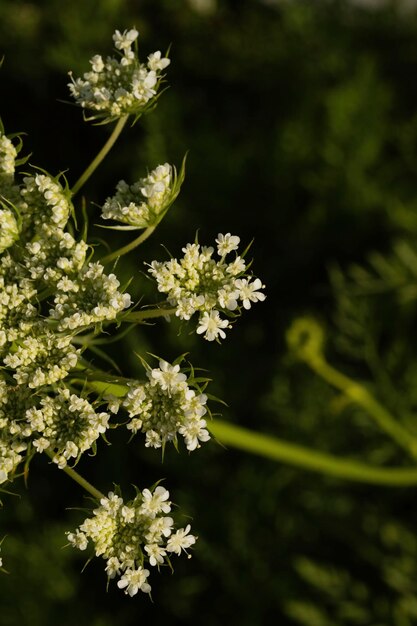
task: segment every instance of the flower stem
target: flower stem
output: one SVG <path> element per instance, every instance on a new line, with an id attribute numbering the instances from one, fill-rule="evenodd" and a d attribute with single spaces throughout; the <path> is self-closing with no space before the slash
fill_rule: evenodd
<path id="1" fill-rule="evenodd" d="M 96 499 L 100 500 L 105 497 L 105 496 L 90 483 L 77 472 L 73 469 L 67 466 L 63 468 L 63 471 L 82 487 Z M 53 460 L 54 454 L 51 450 L 45 450 L 46 454 Z"/>
<path id="2" fill-rule="evenodd" d="M 338 371 L 325 361 L 323 357 L 318 355 L 305 361 L 311 368 L 315 372 L 330 384 L 340 390 L 351 400 L 363 408 L 378 425 L 383 430 L 394 440 L 401 446 L 409 452 L 413 458 L 417 458 L 417 438 L 400 424 L 375 398 L 365 387 Z"/>
<path id="3" fill-rule="evenodd" d="M 273 437 L 257 433 L 247 429 L 216 419 L 208 423 L 208 427 L 211 432 L 220 442 L 238 449 L 277 461 L 346 480 L 384 486 L 401 487 L 417 485 L 417 467 L 405 468 L 399 468 L 375 467 L 352 460 L 338 458 L 326 453 L 304 447 Z"/>
<path id="4" fill-rule="evenodd" d="M 121 321 L 123 321 L 139 323 L 143 320 L 169 316 L 174 314 L 177 308 L 173 307 L 164 309 L 162 308 L 144 310 L 138 311 L 134 311 L 125 315 Z"/>
<path id="5" fill-rule="evenodd" d="M 73 186 L 71 191 L 73 196 L 77 193 L 104 159 L 115 143 L 128 119 L 128 115 L 121 117 L 115 126 L 110 136 L 100 151 Z"/>
<path id="6" fill-rule="evenodd" d="M 119 257 L 124 255 L 140 245 L 142 243 L 152 234 L 155 229 L 155 226 L 149 226 L 140 236 L 128 244 L 122 247 L 101 259 L 101 264 L 106 264 L 115 259 Z"/>

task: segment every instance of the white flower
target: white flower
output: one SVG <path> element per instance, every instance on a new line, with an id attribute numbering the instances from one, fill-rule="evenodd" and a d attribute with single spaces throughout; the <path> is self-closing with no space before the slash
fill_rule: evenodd
<path id="1" fill-rule="evenodd" d="M 199 321 L 199 325 L 196 331 L 198 335 L 199 334 L 205 333 L 203 337 L 209 341 L 214 341 L 219 335 L 223 340 L 226 336 L 225 332 L 222 329 L 230 327 L 229 321 L 221 319 L 218 311 L 213 310 L 208 313 L 205 311 Z"/>
<path id="2" fill-rule="evenodd" d="M 264 286 L 258 277 L 251 283 L 245 279 L 237 279 L 235 283 L 236 288 L 239 290 L 239 298 L 243 301 L 243 305 L 245 309 L 251 309 L 251 302 L 264 301 L 266 297 L 263 293 L 257 290 L 264 288 Z"/>
<path id="3" fill-rule="evenodd" d="M 156 51 L 148 56 L 148 66 L 150 70 L 162 70 L 166 68 L 170 63 L 170 59 L 166 58 L 161 58 L 161 51 Z"/>
<path id="4" fill-rule="evenodd" d="M 139 32 L 135 29 L 129 29 L 131 30 L 126 30 L 122 33 L 117 29 L 113 35 L 113 40 L 116 48 L 120 50 L 126 50 L 130 48 L 133 42 L 138 38 Z"/>
<path id="5" fill-rule="evenodd" d="M 234 250 L 237 250 L 240 242 L 240 238 L 238 236 L 234 236 L 229 233 L 225 235 L 219 233 L 217 239 L 215 240 L 218 245 L 217 246 L 218 254 L 221 256 L 227 255 L 229 253 Z"/>
<path id="6" fill-rule="evenodd" d="M 77 530 L 75 533 L 67 533 L 66 532 L 68 541 L 75 547 L 83 551 L 87 548 L 88 544 L 88 540 L 85 534 L 84 533 Z"/>
<path id="7" fill-rule="evenodd" d="M 150 593 L 151 589 L 150 585 L 145 581 L 149 575 L 149 570 L 144 569 L 140 566 L 135 570 L 131 569 L 127 569 L 124 574 L 118 582 L 117 585 L 120 589 L 125 589 L 125 593 L 131 596 L 135 595 L 139 590 L 143 591 L 145 593 Z"/>
<path id="8" fill-rule="evenodd" d="M 167 551 L 177 553 L 175 554 L 180 555 L 182 550 L 186 551 L 188 548 L 196 542 L 196 537 L 188 534 L 191 528 L 192 527 L 188 524 L 185 529 L 180 529 L 170 536 L 166 547 Z"/>
<path id="9" fill-rule="evenodd" d="M 102 58 L 101 55 L 94 55 L 90 61 L 93 71 L 98 73 L 102 71 L 104 68 L 104 63 Z"/>
<path id="10" fill-rule="evenodd" d="M 120 573 L 121 568 L 121 564 L 118 558 L 116 557 L 110 557 L 107 562 L 107 567 L 106 565 L 105 571 L 107 572 L 108 578 L 112 579 L 113 578 Z"/>
<path id="11" fill-rule="evenodd" d="M 162 360 L 159 363 L 160 369 L 153 369 L 149 375 L 152 384 L 159 383 L 161 389 L 166 390 L 169 392 L 179 387 L 187 378 L 184 374 L 180 372 L 180 367 L 177 363 L 174 367 L 167 362 Z"/>
<path id="12" fill-rule="evenodd" d="M 169 513 L 171 510 L 171 504 L 168 500 L 169 496 L 169 492 L 162 486 L 157 486 L 154 492 L 152 493 L 147 489 L 143 490 L 142 494 L 143 498 L 143 502 L 139 512 L 153 518 L 159 513 Z"/>
<path id="13" fill-rule="evenodd" d="M 145 447 L 161 448 L 162 444 L 162 443 L 160 435 L 154 430 L 150 430 L 146 432 L 146 436 Z"/>
<path id="14" fill-rule="evenodd" d="M 134 521 L 135 517 L 135 509 L 130 507 L 124 506 L 121 509 L 121 514 L 124 520 L 128 523 L 130 523 Z"/>
<path id="15" fill-rule="evenodd" d="M 153 544 L 145 545 L 145 550 L 147 553 L 149 558 L 149 562 L 151 566 L 155 566 L 164 562 L 164 558 L 166 555 L 166 550 L 161 546 L 155 543 Z"/>

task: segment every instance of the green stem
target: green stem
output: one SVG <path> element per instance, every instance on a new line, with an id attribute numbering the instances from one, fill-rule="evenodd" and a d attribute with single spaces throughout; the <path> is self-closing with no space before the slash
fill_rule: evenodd
<path id="1" fill-rule="evenodd" d="M 351 379 L 329 365 L 321 356 L 317 355 L 306 360 L 306 363 L 320 376 L 330 384 L 340 390 L 351 400 L 366 410 L 378 425 L 384 431 L 401 446 L 409 452 L 413 458 L 417 458 L 417 439 L 396 420 L 374 397 L 364 386 Z"/>
<path id="2" fill-rule="evenodd" d="M 417 485 L 417 468 L 385 468 L 373 467 L 366 464 L 346 459 L 341 459 L 326 453 L 313 450 L 273 437 L 260 434 L 216 419 L 208 423 L 208 427 L 212 434 L 221 442 L 235 448 L 277 461 L 281 461 L 288 464 L 342 479 L 372 484 L 396 487 Z"/>
<path id="3" fill-rule="evenodd" d="M 128 244 L 122 247 L 101 259 L 101 264 L 106 264 L 115 259 L 119 257 L 124 255 L 140 245 L 143 242 L 152 234 L 155 229 L 155 226 L 149 226 L 140 236 Z"/>
<path id="4" fill-rule="evenodd" d="M 63 467 L 63 471 L 82 487 L 96 499 L 99 501 L 103 498 L 106 497 L 90 483 L 85 479 L 77 472 L 73 469 L 67 466 Z M 54 453 L 49 450 L 45 450 L 46 454 L 52 459 L 54 458 Z"/>
<path id="5" fill-rule="evenodd" d="M 100 151 L 73 186 L 71 191 L 73 196 L 77 193 L 104 159 L 115 143 L 128 119 L 128 115 L 121 117 L 115 126 L 110 136 Z"/>
<path id="6" fill-rule="evenodd" d="M 126 314 L 121 321 L 139 323 L 143 320 L 169 316 L 175 314 L 176 309 L 177 308 L 173 307 L 164 309 L 163 308 L 157 309 L 151 309 L 131 312 Z"/>

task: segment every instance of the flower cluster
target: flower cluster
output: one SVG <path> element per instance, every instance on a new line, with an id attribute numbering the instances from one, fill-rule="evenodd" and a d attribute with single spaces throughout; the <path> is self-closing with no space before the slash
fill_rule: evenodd
<path id="1" fill-rule="evenodd" d="M 174 441 L 176 444 L 178 434 L 182 436 L 189 451 L 194 450 L 200 446 L 200 442 L 208 441 L 210 436 L 206 428 L 206 420 L 202 418 L 207 412 L 207 396 L 191 388 L 192 382 L 180 369 L 180 364 L 172 365 L 162 359 L 157 368 L 147 370 L 148 381 L 143 383 L 136 381 L 128 382 L 129 391 L 122 401 L 117 401 L 115 397 L 110 398 L 109 408 L 116 412 L 120 405 L 127 411 L 130 419 L 126 427 L 135 434 L 140 431 L 146 434 L 146 447 L 160 448 L 165 446 L 166 442 Z"/>
<path id="2" fill-rule="evenodd" d="M 16 371 L 13 375 L 18 384 L 26 384 L 32 389 L 46 385 L 50 385 L 66 377 L 70 369 L 76 366 L 79 352 L 71 344 L 71 337 L 61 337 L 49 331 L 46 335 L 30 336 L 18 342 L 15 351 L 7 354 L 4 358 L 4 364 Z"/>
<path id="3" fill-rule="evenodd" d="M 58 229 L 64 228 L 68 222 L 69 216 L 73 208 L 71 203 L 69 191 L 64 189 L 57 180 L 46 174 L 37 174 L 34 176 L 28 176 L 23 179 L 24 185 L 21 190 L 21 195 L 24 201 L 24 213 L 28 215 L 25 224 L 28 231 L 26 234 L 26 239 L 32 239 L 34 235 L 39 235 L 43 240 L 47 238 Z"/>
<path id="4" fill-rule="evenodd" d="M 49 448 L 55 451 L 53 460 L 61 469 L 66 466 L 69 459 L 73 458 L 78 459 L 81 454 L 91 448 L 100 435 L 104 433 L 108 427 L 109 414 L 103 412 L 97 413 L 92 405 L 85 399 L 71 393 L 67 388 L 63 388 L 53 397 L 47 396 L 42 399 L 39 408 L 31 408 L 26 413 L 26 419 L 34 436 L 33 445 L 37 451 L 41 452 Z"/>
<path id="5" fill-rule="evenodd" d="M 23 459 L 28 447 L 28 438 L 31 434 L 31 430 L 28 425 L 25 419 L 25 414 L 28 409 L 34 405 L 36 401 L 29 392 L 28 388 L 24 386 L 13 387 L 8 385 L 3 377 L 0 380 L 0 484 L 10 479 L 18 466 Z"/>
<path id="6" fill-rule="evenodd" d="M 160 50 L 150 54 L 146 64 L 140 63 L 136 53 L 132 50 L 132 46 L 136 41 L 139 33 L 135 28 L 121 33 L 117 29 L 112 37 L 120 58 L 108 57 L 104 59 L 99 55 L 94 55 L 90 61 L 91 70 L 85 73 L 82 78 L 73 79 L 69 86 L 71 94 L 79 105 L 85 109 L 92 111 L 91 119 L 102 118 L 106 123 L 122 116 L 132 114 L 138 117 L 154 104 L 162 77 L 161 72 L 169 65 L 170 60 L 162 56 Z"/>
<path id="7" fill-rule="evenodd" d="M 122 293 L 118 290 L 120 283 L 114 274 L 104 274 L 104 267 L 99 263 L 88 263 L 75 278 L 63 277 L 57 285 L 59 290 L 54 299 L 55 306 L 50 312 L 50 317 L 59 321 L 58 330 L 72 330 L 95 325 L 101 322 L 114 320 L 119 312 L 130 306 L 131 302 L 130 294 Z"/>
<path id="8" fill-rule="evenodd" d="M 13 179 L 15 168 L 15 163 L 17 156 L 17 150 L 12 141 L 4 134 L 2 126 L 0 126 L 0 181 Z"/>
<path id="9" fill-rule="evenodd" d="M 183 320 L 189 320 L 194 313 L 199 312 L 199 325 L 196 332 L 209 341 L 226 338 L 224 330 L 231 327 L 229 321 L 220 317 L 220 313 L 227 315 L 239 313 L 242 307 L 246 309 L 251 308 L 251 303 L 265 300 L 265 295 L 260 291 L 264 286 L 258 278 L 251 280 L 251 276 L 247 277 L 246 263 L 242 257 L 237 255 L 230 261 L 225 258 L 237 249 L 240 241 L 239 237 L 227 233 L 226 235 L 219 234 L 216 240 L 219 260 L 213 259 L 214 247 L 201 247 L 198 243 L 190 244 L 183 248 L 184 256 L 179 261 L 174 258 L 166 262 L 152 261 L 149 271 L 156 280 L 159 291 L 166 294 L 169 303 L 176 308 L 176 316 Z"/>
<path id="10" fill-rule="evenodd" d="M 117 492 L 101 498 L 99 492 L 72 469 L 84 452 L 96 449 L 98 439 L 111 427 L 126 426 L 133 436 L 140 432 L 145 436 L 145 447 L 164 448 L 168 441 L 177 446 L 180 437 L 191 452 L 210 439 L 205 417 L 211 414 L 207 406 L 206 379 L 195 376 L 193 368 L 181 369 L 182 356 L 171 364 L 161 359 L 154 369 L 145 363 L 147 379 L 143 381 L 120 378 L 98 368 L 94 358 L 89 361 L 88 352 L 112 362 L 98 346 L 107 341 L 96 337 L 110 321 L 120 324 L 161 316 L 167 309 L 124 313 L 132 301 L 114 273 L 106 273 L 104 264 L 137 246 L 154 230 L 178 195 L 184 177 L 185 157 L 178 175 L 175 167 L 167 163 L 158 166 L 132 185 L 120 180 L 115 194 L 103 203 L 102 218 L 123 224 L 110 227 L 121 230 L 148 229 L 131 243 L 97 262 L 94 248 L 86 243 L 86 226 L 78 237 L 74 195 L 113 144 L 129 114 L 137 118 L 155 105 L 164 70 L 171 62 L 158 51 L 148 56 L 146 64 L 137 57 L 136 28 L 112 35 L 118 58 L 95 56 L 91 59 L 91 70 L 68 85 L 78 105 L 104 123 L 121 118 L 106 145 L 71 190 L 63 174 L 55 177 L 35 167 L 20 177 L 18 169 L 27 159 L 17 159 L 23 143 L 18 135 L 7 137 L 0 120 L 0 484 L 14 479 L 20 464 L 25 463 L 25 473 L 34 454 L 43 453 L 86 488 L 101 503 L 68 538 L 71 545 L 84 551 L 92 542 L 96 555 L 105 558 L 108 579 L 118 578 L 118 587 L 130 595 L 150 591 L 148 567 L 171 566 L 170 557 L 192 547 L 197 539 L 190 533 L 190 525 L 175 530 L 168 490 L 160 486 L 140 491 L 126 504 Z M 151 263 L 149 271 L 181 320 L 189 320 L 196 312 L 200 318 L 197 332 L 210 341 L 225 337 L 224 329 L 230 327 L 229 320 L 265 297 L 261 281 L 251 276 L 243 255 L 228 256 L 238 249 L 240 238 L 227 233 L 216 238 L 218 259 L 213 258 L 214 248 L 193 243 L 183 248 L 184 258 Z M 110 414 L 121 410 L 125 413 L 118 424 L 110 424 Z M 119 397 L 103 395 L 115 384 Z M 104 401 L 109 411 L 100 411 Z"/>
<path id="11" fill-rule="evenodd" d="M 125 504 L 121 496 L 111 492 L 100 500 L 100 506 L 93 511 L 93 516 L 86 519 L 75 532 L 67 534 L 69 542 L 78 549 L 85 550 L 90 540 L 94 544 L 96 556 L 101 556 L 107 561 L 106 570 L 109 580 L 119 576 L 117 586 L 131 596 L 140 591 L 150 594 L 151 588 L 147 580 L 151 571 L 145 566 L 158 567 L 165 563 L 170 564 L 170 554 L 180 555 L 195 543 L 196 538 L 189 533 L 190 525 L 173 532 L 174 519 L 166 515 L 172 509 L 168 491 L 160 485 L 153 490 L 145 489 L 137 494 L 133 500 Z"/>
<path id="12" fill-rule="evenodd" d="M 5 207 L 2 210 L 0 207 L 0 253 L 9 248 L 17 240 L 19 236 L 19 231 L 18 224 L 15 213 L 9 208 Z"/>
<path id="13" fill-rule="evenodd" d="M 18 151 L 0 127 L 0 189 L 2 197 L 0 216 L 0 363 L 3 372 L 0 381 L 0 482 L 12 479 L 18 465 L 29 455 L 47 450 L 62 469 L 71 458 L 77 460 L 82 453 L 94 446 L 97 439 L 108 427 L 109 414 L 96 411 L 92 404 L 66 386 L 68 378 L 77 366 L 81 351 L 72 344 L 76 334 L 100 322 L 113 320 L 119 312 L 130 305 L 130 296 L 118 290 L 119 283 L 113 274 L 106 274 L 102 265 L 87 262 L 88 245 L 83 241 L 77 241 L 67 228 L 73 209 L 70 191 L 59 179 L 38 171 L 19 182 L 15 177 L 16 158 Z"/>
<path id="14" fill-rule="evenodd" d="M 115 195 L 107 199 L 102 209 L 102 218 L 115 220 L 136 228 L 145 228 L 156 224 L 163 216 L 178 194 L 181 182 L 177 183 L 175 168 L 166 163 L 155 168 L 149 175 L 130 186 L 123 180 L 117 184 Z"/>

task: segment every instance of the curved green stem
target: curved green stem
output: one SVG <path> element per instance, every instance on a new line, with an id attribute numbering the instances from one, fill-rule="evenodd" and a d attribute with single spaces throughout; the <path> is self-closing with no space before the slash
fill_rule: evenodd
<path id="1" fill-rule="evenodd" d="M 121 117 L 115 126 L 110 136 L 100 151 L 73 186 L 71 190 L 73 196 L 77 193 L 104 159 L 115 143 L 128 119 L 128 115 Z"/>
<path id="2" fill-rule="evenodd" d="M 96 499 L 99 501 L 103 498 L 106 496 L 98 490 L 90 483 L 85 479 L 77 472 L 73 469 L 67 466 L 63 468 L 63 471 L 82 487 Z M 46 454 L 52 459 L 54 458 L 54 453 L 49 450 L 45 450 Z"/>
<path id="3" fill-rule="evenodd" d="M 157 318 L 169 316 L 175 314 L 176 309 L 177 308 L 173 307 L 164 309 L 163 308 L 155 309 L 151 309 L 138 311 L 134 311 L 125 315 L 120 321 L 125 321 L 130 322 L 139 323 L 144 320 Z"/>
<path id="4" fill-rule="evenodd" d="M 281 461 L 288 464 L 342 479 L 371 484 L 396 487 L 417 485 L 417 468 L 385 468 L 373 467 L 366 464 L 346 459 L 341 459 L 326 453 L 313 450 L 273 437 L 260 434 L 232 424 L 216 419 L 208 423 L 208 427 L 211 432 L 220 442 L 235 448 L 277 461 Z"/>
<path id="5" fill-rule="evenodd" d="M 313 358 L 306 359 L 306 363 L 320 376 L 330 384 L 343 392 L 347 397 L 367 411 L 378 425 L 384 431 L 401 446 L 409 452 L 413 458 L 417 458 L 417 438 L 400 424 L 374 397 L 365 387 L 336 370 L 330 365 L 320 355 Z"/>
<path id="6" fill-rule="evenodd" d="M 108 255 L 107 255 L 101 259 L 101 264 L 106 264 L 113 260 L 117 259 L 119 257 L 124 255 L 140 245 L 142 243 L 152 234 L 155 229 L 155 226 L 150 226 L 144 230 L 142 234 L 131 242 Z"/>

